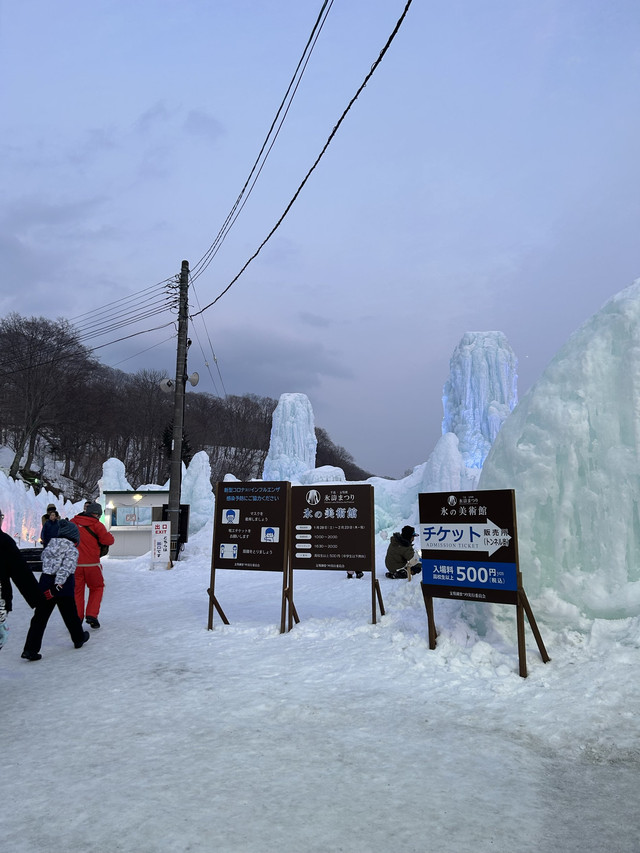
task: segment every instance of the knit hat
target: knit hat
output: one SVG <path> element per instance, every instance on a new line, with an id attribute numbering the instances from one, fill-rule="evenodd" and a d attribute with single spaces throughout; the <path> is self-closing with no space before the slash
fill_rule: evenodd
<path id="1" fill-rule="evenodd" d="M 85 513 L 99 517 L 101 516 L 103 511 L 102 507 L 99 503 L 95 502 L 91 502 L 86 505 L 84 511 Z"/>
<path id="2" fill-rule="evenodd" d="M 407 540 L 411 540 L 417 535 L 415 529 L 412 527 L 407 525 L 402 528 L 401 533 L 402 537 Z"/>
<path id="3" fill-rule="evenodd" d="M 57 538 L 65 538 L 76 544 L 78 544 L 80 540 L 80 534 L 77 525 L 66 519 L 62 519 L 58 525 L 58 529 Z"/>
<path id="4" fill-rule="evenodd" d="M 55 505 L 53 504 L 49 504 L 46 511 L 48 515 L 51 512 L 57 512 L 57 509 Z"/>

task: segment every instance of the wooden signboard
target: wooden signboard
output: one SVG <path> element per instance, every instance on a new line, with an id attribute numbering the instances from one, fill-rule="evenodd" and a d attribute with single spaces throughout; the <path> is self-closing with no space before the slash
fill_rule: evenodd
<path id="1" fill-rule="evenodd" d="M 526 657 L 524 637 L 524 616 L 526 612 L 544 663 L 549 659 L 524 590 L 518 560 L 515 496 L 514 490 L 481 490 L 464 492 L 419 493 L 419 530 L 422 561 L 422 590 L 427 612 L 430 648 L 436 648 L 436 633 L 432 597 L 516 605 L 520 674 L 526 678 Z"/>
<path id="2" fill-rule="evenodd" d="M 283 590 L 287 582 L 288 538 L 288 518 L 291 483 L 284 481 L 265 481 L 235 482 L 218 482 L 216 492 L 211 569 L 209 616 L 208 628 L 212 629 L 214 608 L 218 611 L 225 624 L 229 623 L 215 596 L 215 571 L 223 569 L 258 571 L 271 571 L 283 573 Z M 281 624 L 284 618 L 284 611 L 281 615 Z"/>
<path id="3" fill-rule="evenodd" d="M 384 611 L 379 584 L 375 577 L 374 513 L 373 488 L 371 484 L 344 483 L 335 485 L 323 484 L 308 486 L 293 486 L 291 490 L 290 543 L 291 554 L 290 558 L 291 576 L 289 582 L 290 601 L 291 605 L 290 614 L 296 615 L 292 597 L 293 581 L 293 570 L 323 570 L 371 574 L 372 611 L 372 622 L 376 624 L 376 597 L 383 616 Z"/>

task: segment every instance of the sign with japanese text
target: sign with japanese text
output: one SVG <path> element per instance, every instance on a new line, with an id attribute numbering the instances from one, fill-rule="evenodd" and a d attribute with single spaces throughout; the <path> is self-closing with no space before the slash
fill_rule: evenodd
<path id="1" fill-rule="evenodd" d="M 287 552 L 286 528 L 290 483 L 282 481 L 256 481 L 252 482 L 222 482 L 217 484 L 216 493 L 212 566 L 216 569 L 238 569 L 268 571 L 285 571 Z"/>
<path id="2" fill-rule="evenodd" d="M 419 493 L 419 531 L 422 562 L 422 581 L 428 594 L 436 597 L 516 604 L 519 583 L 515 504 L 514 490 L 487 490 L 472 492 Z"/>
<path id="3" fill-rule="evenodd" d="M 373 508 L 373 486 L 369 484 L 349 484 L 332 485 L 293 486 L 291 490 L 291 569 L 321 569 L 361 572 L 371 571 L 374 565 Z"/>
<path id="4" fill-rule="evenodd" d="M 161 564 L 166 567 L 170 562 L 171 558 L 170 553 L 170 539 L 171 525 L 169 521 L 162 521 L 158 522 L 152 522 L 152 560 L 153 564 Z"/>

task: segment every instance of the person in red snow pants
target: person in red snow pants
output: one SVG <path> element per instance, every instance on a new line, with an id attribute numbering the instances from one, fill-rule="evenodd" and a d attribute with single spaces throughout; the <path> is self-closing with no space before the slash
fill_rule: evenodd
<path id="1" fill-rule="evenodd" d="M 107 546 L 114 543 L 114 537 L 99 520 L 102 513 L 102 506 L 96 502 L 90 502 L 85 505 L 84 511 L 73 518 L 73 523 L 77 525 L 80 531 L 80 538 L 78 562 L 75 575 L 75 599 L 78 615 L 81 620 L 86 618 L 87 623 L 94 629 L 101 627 L 98 618 L 104 590 L 104 582 L 102 568 L 100 561 L 100 545 Z M 85 611 L 85 597 L 87 587 L 89 593 Z"/>

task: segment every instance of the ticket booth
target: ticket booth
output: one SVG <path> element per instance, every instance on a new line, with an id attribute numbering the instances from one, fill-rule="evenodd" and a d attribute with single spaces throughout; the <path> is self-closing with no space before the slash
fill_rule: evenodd
<path id="1" fill-rule="evenodd" d="M 163 505 L 168 504 L 169 490 L 104 491 L 105 508 L 103 522 L 114 537 L 115 543 L 110 547 L 109 554 L 118 557 L 132 557 L 144 555 L 151 550 L 152 522 L 163 520 Z"/>

